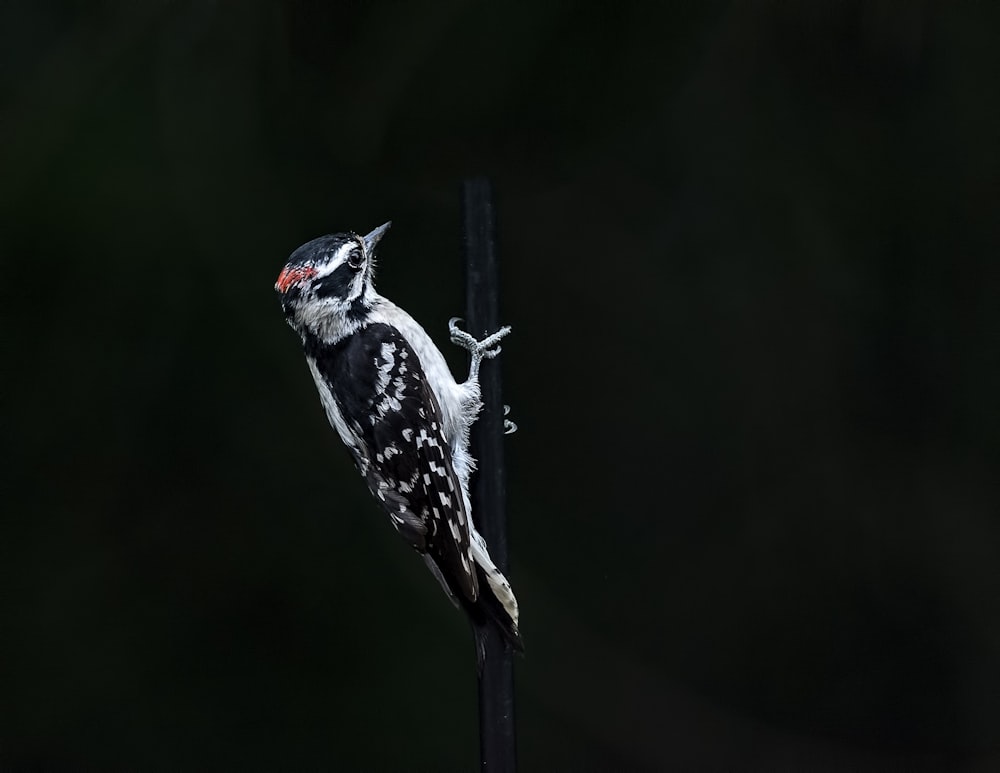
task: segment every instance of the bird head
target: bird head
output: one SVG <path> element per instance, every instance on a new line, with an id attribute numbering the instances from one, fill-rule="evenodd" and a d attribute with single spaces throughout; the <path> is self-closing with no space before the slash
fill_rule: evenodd
<path id="1" fill-rule="evenodd" d="M 304 244 L 293 252 L 280 274 L 275 285 L 288 323 L 294 328 L 319 333 L 325 330 L 329 336 L 362 316 L 374 297 L 373 276 L 375 247 L 392 223 L 388 222 L 364 236 L 351 233 L 340 233 L 322 236 Z"/>

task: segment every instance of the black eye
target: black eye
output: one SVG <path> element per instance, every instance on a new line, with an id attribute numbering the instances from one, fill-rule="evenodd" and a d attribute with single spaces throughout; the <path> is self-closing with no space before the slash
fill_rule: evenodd
<path id="1" fill-rule="evenodd" d="M 364 256 L 361 250 L 356 248 L 350 252 L 347 258 L 347 264 L 353 269 L 358 270 L 364 265 Z"/>

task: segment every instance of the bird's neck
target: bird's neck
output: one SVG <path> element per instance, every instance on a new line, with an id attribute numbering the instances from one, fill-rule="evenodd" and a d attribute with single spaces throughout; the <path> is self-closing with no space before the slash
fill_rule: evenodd
<path id="1" fill-rule="evenodd" d="M 311 339 L 316 343 L 330 346 L 355 333 L 367 324 L 373 310 L 387 301 L 371 289 L 365 294 L 351 302 L 345 302 L 342 307 L 333 307 L 326 305 L 317 305 L 300 310 L 296 326 L 304 339 Z"/>

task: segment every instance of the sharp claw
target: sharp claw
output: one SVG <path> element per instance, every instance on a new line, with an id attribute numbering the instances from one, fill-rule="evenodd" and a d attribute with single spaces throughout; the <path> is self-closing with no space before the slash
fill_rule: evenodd
<path id="1" fill-rule="evenodd" d="M 510 415 L 509 414 L 511 409 L 510 405 L 504 404 L 503 406 L 503 410 L 504 416 Z"/>
<path id="2" fill-rule="evenodd" d="M 475 338 L 470 334 L 456 327 L 450 327 L 450 340 L 455 344 L 463 347 L 470 351 L 474 350 L 477 345 Z"/>
<path id="3" fill-rule="evenodd" d="M 515 433 L 518 429 L 517 424 L 509 420 L 504 420 L 504 427 L 505 428 L 504 435 L 510 435 Z"/>

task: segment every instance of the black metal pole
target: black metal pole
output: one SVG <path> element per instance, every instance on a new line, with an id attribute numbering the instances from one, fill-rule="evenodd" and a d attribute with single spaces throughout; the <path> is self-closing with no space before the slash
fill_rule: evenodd
<path id="1" fill-rule="evenodd" d="M 479 372 L 484 409 L 472 431 L 471 446 L 479 467 L 472 484 L 472 510 L 477 530 L 483 535 L 495 564 L 506 574 L 508 567 L 505 503 L 505 474 L 503 452 L 504 420 L 499 362 L 485 359 Z M 463 192 L 463 211 L 467 273 L 467 331 L 479 338 L 494 333 L 500 327 L 498 296 L 498 267 L 492 186 L 487 178 L 473 178 L 465 180 Z M 516 769 L 516 743 L 514 727 L 513 662 L 512 648 L 495 625 L 490 625 L 485 642 L 485 662 L 479 678 L 479 706 L 481 770 L 491 773 L 513 773 Z"/>

